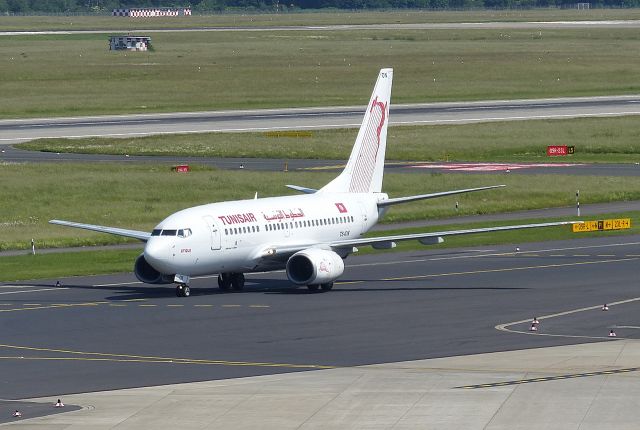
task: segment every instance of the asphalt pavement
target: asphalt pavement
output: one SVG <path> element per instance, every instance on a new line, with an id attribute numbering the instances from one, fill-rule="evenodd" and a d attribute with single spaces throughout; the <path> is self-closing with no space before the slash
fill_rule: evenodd
<path id="1" fill-rule="evenodd" d="M 176 298 L 173 286 L 142 285 L 130 274 L 62 279 L 62 287 L 56 287 L 54 279 L 0 285 L 0 318 L 2 322 L 0 399 L 18 399 L 113 389 L 316 370 L 589 342 L 606 338 L 610 325 L 637 326 L 637 304 L 610 318 L 585 324 L 583 319 L 568 319 L 548 332 L 559 336 L 520 336 L 496 330 L 494 326 L 553 313 L 637 297 L 637 268 L 640 257 L 640 236 L 606 237 L 521 245 L 518 253 L 512 245 L 461 249 L 441 249 L 349 257 L 345 273 L 330 293 L 315 293 L 291 287 L 282 272 L 248 275 L 245 292 L 224 294 L 216 288 L 215 276 L 193 280 L 191 298 Z M 637 330 L 620 328 L 622 337 L 638 338 Z M 579 339 L 566 335 L 585 335 Z"/>

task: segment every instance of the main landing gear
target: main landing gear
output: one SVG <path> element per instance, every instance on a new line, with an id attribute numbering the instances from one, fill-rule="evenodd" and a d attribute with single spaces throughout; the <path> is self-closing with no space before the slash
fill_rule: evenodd
<path id="1" fill-rule="evenodd" d="M 324 291 L 328 291 L 332 290 L 334 284 L 333 282 L 329 282 L 329 283 L 322 284 L 318 285 L 319 284 L 313 285 L 307 285 L 308 290 L 313 292 L 318 291 L 319 287 L 320 288 Z"/>
<path id="2" fill-rule="evenodd" d="M 218 277 L 218 285 L 221 291 L 229 291 L 231 288 L 236 291 L 240 291 L 244 289 L 245 278 L 242 273 L 221 273 Z"/>
<path id="3" fill-rule="evenodd" d="M 179 284 L 176 288 L 176 296 L 179 297 L 189 297 L 190 295 L 190 288 L 188 285 L 184 284 Z"/>

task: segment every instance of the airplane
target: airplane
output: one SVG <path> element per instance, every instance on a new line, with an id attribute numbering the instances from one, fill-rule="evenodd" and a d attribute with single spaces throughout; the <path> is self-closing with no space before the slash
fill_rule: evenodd
<path id="1" fill-rule="evenodd" d="M 334 283 L 344 272 L 344 259 L 360 246 L 371 246 L 376 249 L 392 249 L 399 241 L 416 240 L 425 245 L 442 243 L 447 236 L 565 225 L 576 222 L 567 221 L 373 237 L 363 237 L 383 216 L 391 206 L 426 199 L 499 188 L 505 185 L 495 185 L 403 197 L 390 198 L 382 189 L 393 70 L 387 67 L 380 71 L 353 148 L 344 170 L 335 178 L 318 190 L 295 185 L 286 186 L 303 194 L 297 195 L 252 199 L 212 203 L 185 209 L 168 216 L 149 232 L 58 220 L 48 221 L 53 224 L 90 230 L 138 239 L 146 243 L 142 254 L 135 260 L 134 273 L 141 282 L 151 284 L 176 284 L 176 295 L 183 298 L 190 295 L 190 278 L 218 274 L 218 287 L 222 290 L 243 290 L 246 273 L 285 270 L 289 281 L 297 286 L 307 286 L 309 290 L 332 290 Z"/>

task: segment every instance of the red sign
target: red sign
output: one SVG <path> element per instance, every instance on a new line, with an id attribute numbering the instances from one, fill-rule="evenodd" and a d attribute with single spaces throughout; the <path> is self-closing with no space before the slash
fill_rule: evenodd
<path id="1" fill-rule="evenodd" d="M 174 171 L 179 172 L 185 173 L 190 171 L 190 169 L 189 165 L 178 165 L 173 168 Z"/>
<path id="2" fill-rule="evenodd" d="M 568 154 L 568 148 L 565 144 L 561 146 L 548 146 L 547 149 L 547 156 L 563 156 Z"/>
<path id="3" fill-rule="evenodd" d="M 548 146 L 547 149 L 547 155 L 550 156 L 559 156 L 570 155 L 575 153 L 575 146 L 568 146 L 565 145 L 561 146 Z"/>

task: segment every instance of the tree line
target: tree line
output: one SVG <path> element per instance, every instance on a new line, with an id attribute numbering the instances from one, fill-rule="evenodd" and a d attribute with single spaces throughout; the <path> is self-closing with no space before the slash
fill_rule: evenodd
<path id="1" fill-rule="evenodd" d="M 67 13 L 80 14 L 106 14 L 117 8 L 152 7 L 181 7 L 190 6 L 194 13 L 220 12 L 237 10 L 278 11 L 309 9 L 342 9 L 355 10 L 378 9 L 505 9 L 529 8 L 568 7 L 582 1 L 580 0 L 186 0 L 182 1 L 154 0 L 123 1 L 117 0 L 0 0 L 0 13 L 5 14 L 63 14 Z M 640 0 L 591 0 L 590 6 L 596 8 L 619 8 L 640 7 Z"/>

